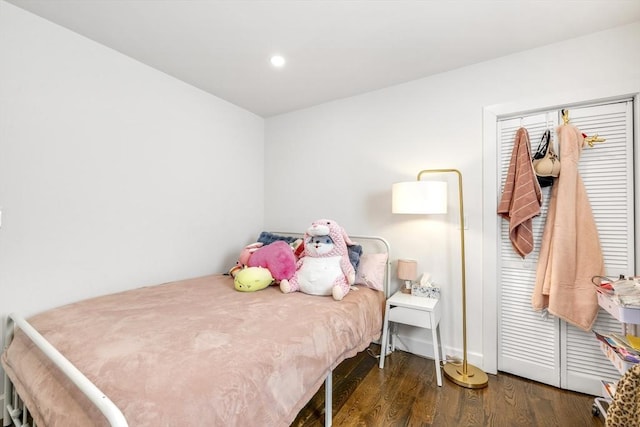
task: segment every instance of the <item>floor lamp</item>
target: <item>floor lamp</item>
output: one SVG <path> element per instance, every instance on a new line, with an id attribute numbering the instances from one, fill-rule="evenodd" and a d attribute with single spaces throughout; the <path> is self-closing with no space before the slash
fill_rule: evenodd
<path id="1" fill-rule="evenodd" d="M 433 169 L 429 170 L 423 170 L 418 173 L 416 181 L 393 184 L 392 193 L 392 212 L 407 214 L 442 214 L 447 212 L 447 183 L 442 181 L 421 181 L 422 175 L 456 173 L 458 180 L 458 190 L 460 221 L 461 275 L 462 299 L 463 363 L 445 363 L 443 370 L 446 378 L 463 387 L 470 388 L 482 388 L 488 386 L 488 377 L 482 370 L 468 363 L 467 358 L 466 311 L 466 288 L 464 218 L 462 175 L 457 169 Z"/>

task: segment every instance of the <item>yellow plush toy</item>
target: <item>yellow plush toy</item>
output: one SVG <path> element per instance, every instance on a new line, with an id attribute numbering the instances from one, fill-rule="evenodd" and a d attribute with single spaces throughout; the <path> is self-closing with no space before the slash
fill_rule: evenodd
<path id="1" fill-rule="evenodd" d="M 273 283 L 274 279 L 271 273 L 267 268 L 259 267 L 246 267 L 236 272 L 234 279 L 234 286 L 237 291 L 246 292 L 252 292 L 261 290 Z"/>

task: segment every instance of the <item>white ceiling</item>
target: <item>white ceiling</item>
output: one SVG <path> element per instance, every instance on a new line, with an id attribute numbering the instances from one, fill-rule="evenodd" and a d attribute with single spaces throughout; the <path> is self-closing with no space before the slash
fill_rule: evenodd
<path id="1" fill-rule="evenodd" d="M 261 116 L 266 117 L 401 83 L 475 63 L 640 20 L 640 0 L 434 0 L 412 1 L 290 0 L 286 1 L 244 0 L 6 0 L 11 3 L 74 31 Z M 277 52 L 287 59 L 285 68 L 277 69 L 271 66 L 268 58 Z"/>

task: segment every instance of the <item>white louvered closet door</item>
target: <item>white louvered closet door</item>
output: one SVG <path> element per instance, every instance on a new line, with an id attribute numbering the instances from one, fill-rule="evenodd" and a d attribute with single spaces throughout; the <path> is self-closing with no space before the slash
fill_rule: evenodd
<path id="1" fill-rule="evenodd" d="M 550 187 L 543 188 L 542 213 L 533 220 L 535 250 L 523 260 L 515 252 L 508 237 L 508 222 L 501 219 L 499 246 L 498 369 L 558 387 L 595 395 L 600 393 L 600 379 L 616 380 L 619 375 L 600 350 L 594 336 L 553 317 L 544 318 L 530 307 L 539 251 L 550 195 Z M 632 101 L 623 101 L 603 105 L 576 107 L 570 110 L 570 122 L 588 135 L 600 134 L 607 141 L 582 150 L 579 169 L 589 197 L 600 236 L 607 274 L 611 276 L 634 273 L 634 246 Z M 508 167 L 516 131 L 521 125 L 528 130 L 533 153 L 537 148 L 545 129 L 551 129 L 553 142 L 557 145 L 555 127 L 562 122 L 559 109 L 498 121 L 499 171 L 500 195 Z M 621 326 L 602 309 L 593 329 L 604 331 L 619 331 Z"/>

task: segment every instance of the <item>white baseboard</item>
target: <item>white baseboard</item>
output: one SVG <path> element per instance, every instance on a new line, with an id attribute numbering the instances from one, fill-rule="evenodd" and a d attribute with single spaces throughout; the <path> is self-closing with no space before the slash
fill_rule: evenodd
<path id="1" fill-rule="evenodd" d="M 410 353 L 424 357 L 434 359 L 433 343 L 429 342 L 412 337 L 398 334 L 394 337 L 395 339 L 395 345 L 397 349 L 409 352 Z"/>
<path id="2" fill-rule="evenodd" d="M 399 334 L 395 336 L 396 348 L 413 354 L 432 359 L 434 359 L 433 342 L 423 340 L 413 337 Z M 442 345 L 442 353 L 440 357 L 442 361 L 448 355 L 462 358 L 462 349 L 451 348 Z M 481 367 L 483 366 L 483 359 L 482 355 L 468 352 L 467 357 L 468 362 L 476 366 Z"/>

